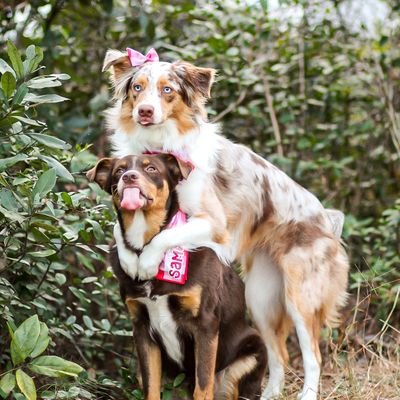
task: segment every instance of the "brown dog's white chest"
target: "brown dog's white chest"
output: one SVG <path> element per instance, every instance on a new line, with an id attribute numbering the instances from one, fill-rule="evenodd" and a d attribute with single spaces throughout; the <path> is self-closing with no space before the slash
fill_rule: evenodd
<path id="1" fill-rule="evenodd" d="M 180 342 L 177 333 L 177 325 L 169 308 L 168 303 L 168 295 L 164 295 L 162 296 L 156 296 L 152 298 L 144 297 L 135 299 L 144 305 L 145 305 L 149 316 L 150 325 L 151 329 L 155 332 L 162 341 L 165 349 L 169 357 L 173 360 L 180 366 L 182 366 L 183 360 L 183 354 Z"/>

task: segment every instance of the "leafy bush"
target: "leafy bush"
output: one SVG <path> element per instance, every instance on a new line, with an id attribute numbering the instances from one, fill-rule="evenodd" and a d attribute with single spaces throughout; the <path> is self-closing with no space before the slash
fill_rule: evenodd
<path id="1" fill-rule="evenodd" d="M 56 356 L 40 356 L 47 349 L 50 340 L 47 326 L 44 322 L 40 322 L 36 314 L 23 322 L 19 327 L 14 330 L 10 323 L 8 326 L 11 338 L 10 351 L 13 367 L 18 367 L 14 374 L 13 370 L 6 372 L 0 381 L 0 397 L 5 398 L 12 393 L 15 399 L 21 399 L 36 400 L 37 396 L 36 387 L 33 379 L 23 370 L 24 366 L 37 375 L 41 375 L 58 378 L 63 377 L 76 377 L 83 369 L 75 363 L 68 361 Z M 24 365 L 24 363 L 29 356 L 30 362 Z M 20 393 L 14 391 L 17 387 Z M 42 396 L 46 396 L 43 392 Z"/>
<path id="2" fill-rule="evenodd" d="M 2 58 L 0 64 L 2 73 L 0 95 L 2 101 L 0 113 L 1 136 L 0 151 L 0 319 L 1 324 L 0 347 L 6 348 L 6 322 L 14 329 L 19 322 L 34 314 L 45 320 L 54 339 L 50 346 L 78 360 L 87 368 L 96 363 L 105 363 L 107 351 L 117 351 L 113 337 L 130 337 L 128 318 L 124 314 L 120 317 L 122 311 L 117 287 L 110 271 L 103 270 L 109 237 L 104 233 L 112 221 L 114 215 L 109 201 L 96 202 L 105 194 L 95 185 L 83 188 L 82 183 L 86 181 L 81 172 L 87 170 L 96 157 L 79 145 L 73 147 L 62 140 L 48 133 L 46 123 L 37 118 L 37 109 L 44 105 L 68 100 L 54 93 L 45 93 L 52 88 L 59 87 L 69 76 L 61 74 L 30 76 L 40 70 L 39 65 L 42 58 L 41 49 L 32 45 L 27 48 L 24 60 L 13 44 L 8 42 L 9 64 Z M 0 354 L 0 363 L 8 369 L 15 363 L 12 352 L 5 351 Z"/>

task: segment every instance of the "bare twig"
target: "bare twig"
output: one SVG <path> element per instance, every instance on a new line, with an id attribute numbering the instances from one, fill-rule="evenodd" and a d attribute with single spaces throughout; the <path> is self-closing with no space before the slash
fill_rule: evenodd
<path id="1" fill-rule="evenodd" d="M 271 92 L 268 76 L 262 73 L 261 79 L 263 83 L 265 96 L 272 125 L 275 139 L 277 144 L 277 152 L 280 156 L 284 156 L 282 143 L 280 130 L 273 103 L 273 98 Z"/>
<path id="2" fill-rule="evenodd" d="M 302 133 L 305 133 L 306 127 L 306 114 L 307 110 L 306 95 L 306 89 L 305 66 L 305 55 L 304 30 L 302 27 L 299 32 L 299 41 L 298 45 L 299 53 L 298 61 L 299 73 L 299 92 L 301 103 L 300 105 L 301 109 L 301 121 Z"/>
<path id="3" fill-rule="evenodd" d="M 215 123 L 219 121 L 226 115 L 233 111 L 236 107 L 242 103 L 245 98 L 247 93 L 247 89 L 243 89 L 239 94 L 238 98 L 235 101 L 231 103 L 211 121 Z"/>
<path id="4" fill-rule="evenodd" d="M 381 90 L 388 108 L 387 112 L 390 120 L 391 126 L 390 132 L 392 140 L 398 154 L 400 155 L 400 120 L 399 116 L 396 112 L 393 103 L 393 86 L 390 80 L 385 78 L 384 73 L 381 66 L 377 60 L 376 65 L 380 83 Z"/>

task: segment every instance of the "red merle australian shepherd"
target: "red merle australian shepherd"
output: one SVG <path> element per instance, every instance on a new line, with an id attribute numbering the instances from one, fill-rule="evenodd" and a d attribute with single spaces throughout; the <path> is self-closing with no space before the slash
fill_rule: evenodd
<path id="1" fill-rule="evenodd" d="M 187 224 L 159 233 L 144 247 L 136 270 L 132 271 L 133 278 L 145 279 L 154 278 L 165 250 L 178 246 L 193 249 L 203 246 L 213 249 L 222 261 L 240 260 L 245 278 L 247 305 L 268 349 L 269 379 L 262 398 L 269 399 L 280 394 L 284 383 L 284 367 L 288 360 L 285 340 L 294 324 L 301 349 L 305 374 L 303 390 L 298 397 L 302 400 L 316 400 L 318 392 L 321 358 L 319 347 L 319 334 L 322 324 L 336 322 L 339 308 L 345 303 L 348 269 L 348 261 L 330 215 L 315 196 L 297 184 L 283 172 L 245 147 L 231 142 L 219 134 L 217 126 L 206 121 L 205 103 L 210 94 L 214 70 L 207 68 L 200 68 L 185 62 L 149 62 L 133 67 L 127 54 L 111 49 L 106 55 L 103 69 L 110 70 L 114 89 L 115 105 L 107 112 L 107 122 L 113 133 L 111 138 L 115 156 L 159 152 L 175 154 L 192 166 L 193 170 L 177 187 L 180 208 L 190 217 Z"/>
<path id="2" fill-rule="evenodd" d="M 133 319 L 135 340 L 144 392 L 146 400 L 159 400 L 161 387 L 161 367 L 168 373 L 176 374 L 183 369 L 191 379 L 194 387 L 193 400 L 226 399 L 258 399 L 261 393 L 261 385 L 267 362 L 266 349 L 258 332 L 249 326 L 245 319 L 246 309 L 243 283 L 232 268 L 225 266 L 211 249 L 203 247 L 190 255 L 188 278 L 184 285 L 154 279 L 144 280 L 133 279 L 129 276 L 139 260 L 137 256 L 132 259 L 133 254 L 139 254 L 145 244 L 166 227 L 179 208 L 175 188 L 182 175 L 179 165 L 172 155 L 135 156 L 101 160 L 87 175 L 113 196 L 113 202 L 117 211 L 120 231 L 115 236 L 124 242 L 124 247 L 114 246 L 111 250 L 111 264 L 120 284 L 121 294 Z M 124 255 L 128 250 L 131 254 L 126 265 Z"/>

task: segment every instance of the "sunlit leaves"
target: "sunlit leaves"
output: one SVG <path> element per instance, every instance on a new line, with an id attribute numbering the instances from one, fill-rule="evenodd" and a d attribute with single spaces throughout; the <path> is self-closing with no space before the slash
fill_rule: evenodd
<path id="1" fill-rule="evenodd" d="M 78 365 L 78 364 L 68 361 L 56 356 L 41 356 L 32 361 L 28 366 L 32 371 L 38 374 L 45 375 L 51 377 L 76 377 L 79 373 L 83 371 L 83 368 Z"/>
<path id="2" fill-rule="evenodd" d="M 21 369 L 16 370 L 16 381 L 18 386 L 20 390 L 28 400 L 35 400 L 37 399 L 36 388 L 35 384 L 32 378 L 28 375 Z"/>

